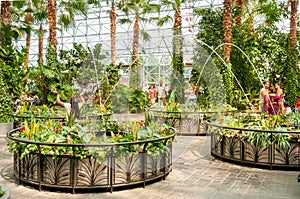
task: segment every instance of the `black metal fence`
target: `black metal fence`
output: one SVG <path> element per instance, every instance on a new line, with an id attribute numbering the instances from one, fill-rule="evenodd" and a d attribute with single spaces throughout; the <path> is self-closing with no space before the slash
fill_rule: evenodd
<path id="1" fill-rule="evenodd" d="M 284 147 L 278 141 L 274 140 L 275 136 L 280 134 L 288 136 L 300 137 L 300 131 L 283 131 L 261 130 L 254 129 L 236 128 L 219 125 L 211 123 L 207 123 L 208 127 L 208 131 L 211 135 L 211 153 L 213 156 L 222 160 L 244 165 L 255 167 L 272 169 L 291 170 L 300 170 L 300 156 L 299 158 L 300 148 L 299 141 L 296 139 L 291 139 L 288 143 L 290 144 Z M 266 140 L 263 141 L 251 142 L 247 141 L 244 136 L 245 136 L 246 132 L 258 133 L 262 133 L 271 139 L 266 141 L 270 143 L 265 146 Z M 231 135 L 224 133 L 226 131 L 230 131 L 233 133 Z"/>
<path id="2" fill-rule="evenodd" d="M 156 139 L 121 143 L 89 144 L 44 143 L 18 139 L 14 135 L 18 129 L 15 129 L 7 134 L 9 140 L 26 145 L 31 144 L 37 146 L 38 150 L 34 153 L 30 153 L 21 158 L 22 151 L 20 150 L 14 154 L 14 173 L 17 183 L 25 183 L 34 186 L 38 186 L 40 191 L 44 187 L 48 187 L 56 189 L 69 190 L 73 193 L 79 189 L 95 189 L 110 190 L 111 193 L 114 187 L 123 187 L 133 185 L 142 185 L 145 187 L 146 183 L 152 181 L 159 179 L 164 179 L 172 169 L 172 143 L 175 136 L 176 129 L 172 135 Z M 77 158 L 70 154 L 58 155 L 44 155 L 42 149 L 52 147 L 52 149 L 56 147 L 71 147 L 74 151 L 80 148 L 90 151 L 90 156 L 83 158 Z M 156 151 L 148 150 L 148 145 L 163 144 L 163 148 Z M 125 149 L 130 147 L 138 148 L 137 152 L 133 153 Z M 101 151 L 102 155 L 97 154 Z"/>
<path id="3" fill-rule="evenodd" d="M 149 110 L 149 114 L 153 117 L 153 119 L 157 121 L 161 121 L 164 123 L 169 124 L 173 127 L 178 131 L 179 135 L 187 134 L 198 135 L 206 135 L 207 127 L 206 121 L 211 118 L 216 116 L 216 114 L 220 113 L 225 114 L 229 114 L 234 112 L 236 111 L 215 112 L 217 111 L 206 111 L 184 112 L 165 111 L 153 110 Z"/>

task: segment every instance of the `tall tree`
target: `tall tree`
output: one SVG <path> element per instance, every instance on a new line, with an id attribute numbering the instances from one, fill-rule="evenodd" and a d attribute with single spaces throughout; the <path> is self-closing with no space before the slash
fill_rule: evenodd
<path id="1" fill-rule="evenodd" d="M 235 23 L 237 26 L 241 24 L 242 20 L 244 7 L 246 6 L 248 0 L 236 0 L 235 5 L 236 3 L 237 9 L 237 14 L 235 18 Z"/>
<path id="2" fill-rule="evenodd" d="M 57 12 L 56 5 L 56 0 L 48 0 L 47 11 L 48 16 L 49 30 L 49 44 L 50 48 L 54 51 L 56 51 L 57 42 L 56 33 L 56 25 L 57 21 L 56 20 L 56 10 Z"/>
<path id="3" fill-rule="evenodd" d="M 11 24 L 11 1 L 9 0 L 4 0 L 0 1 L 1 12 L 1 16 L 0 21 L 1 19 L 1 25 L 4 24 L 6 25 Z"/>
<path id="4" fill-rule="evenodd" d="M 290 20 L 289 44 L 288 49 L 288 56 L 287 61 L 285 65 L 284 72 L 284 81 L 285 91 L 287 94 L 285 98 L 291 104 L 295 103 L 296 98 L 299 94 L 299 80 L 295 74 L 299 74 L 298 60 L 299 56 L 299 51 L 297 48 L 297 28 L 298 16 L 297 16 L 299 0 L 290 0 L 289 2 L 291 7 Z"/>
<path id="5" fill-rule="evenodd" d="M 47 14 L 47 6 L 44 0 L 32 0 L 33 4 L 32 6 L 33 12 L 33 19 L 34 23 L 38 24 L 39 28 L 38 33 L 38 63 L 39 65 L 43 65 L 43 43 L 44 33 L 43 22 L 48 19 Z"/>
<path id="6" fill-rule="evenodd" d="M 232 39 L 232 4 L 233 6 L 232 0 L 224 0 L 223 15 L 223 21 L 224 39 L 224 44 L 225 42 L 224 49 L 224 59 L 227 64 L 230 62 L 230 57 L 231 45 L 228 45 L 231 43 Z"/>
<path id="7" fill-rule="evenodd" d="M 290 21 L 290 25 L 289 42 L 289 47 L 292 48 L 296 48 L 297 40 L 297 30 L 298 14 L 297 16 L 299 0 L 290 0 L 291 8 Z"/>
<path id="8" fill-rule="evenodd" d="M 128 18 L 120 20 L 121 23 L 131 23 L 129 16 L 133 15 L 134 17 L 134 21 L 133 42 L 132 63 L 130 73 L 130 86 L 132 87 L 136 87 L 140 85 L 140 66 L 138 60 L 139 35 L 140 33 L 139 21 L 142 20 L 147 20 L 142 16 L 145 14 L 159 9 L 159 5 L 151 3 L 151 0 L 121 0 L 118 4 L 118 8 L 124 12 L 127 16 Z"/>
<path id="9" fill-rule="evenodd" d="M 115 43 L 116 39 L 116 20 L 117 16 L 115 8 L 115 0 L 111 0 L 110 18 L 110 28 L 111 34 L 110 32 L 111 36 L 111 60 L 113 65 L 115 65 L 116 59 L 116 53 L 115 55 L 116 47 Z M 109 2 L 108 0 L 107 3 Z"/>
<path id="10" fill-rule="evenodd" d="M 31 37 L 31 31 L 29 31 L 26 36 L 26 45 L 27 51 L 26 60 L 25 58 L 24 66 L 25 68 L 28 67 L 30 51 Z M 25 19 L 27 21 L 29 26 L 31 26 L 33 21 L 31 9 L 31 1 L 28 1 L 27 4 L 27 8 L 28 10 L 26 14 Z"/>

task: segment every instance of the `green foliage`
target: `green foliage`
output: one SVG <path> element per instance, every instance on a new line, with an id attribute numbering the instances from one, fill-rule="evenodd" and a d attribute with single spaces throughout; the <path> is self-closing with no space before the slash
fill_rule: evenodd
<path id="1" fill-rule="evenodd" d="M 139 63 L 133 63 L 132 65 L 131 63 L 130 70 L 130 80 L 129 84 L 130 88 L 134 88 L 137 89 L 140 84 L 141 81 L 140 76 L 141 72 L 140 74 L 140 67 Z"/>
<path id="2" fill-rule="evenodd" d="M 8 88 L 4 81 L 2 71 L 0 71 L 0 123 L 12 122 L 12 118 L 11 113 L 12 115 L 13 111 L 12 105 L 13 106 L 12 102 L 9 96 L 8 89 Z"/>
<path id="3" fill-rule="evenodd" d="M 83 48 L 81 44 L 74 43 L 74 49 L 68 50 L 61 50 L 59 56 L 59 60 L 56 53 L 53 49 L 49 48 L 47 55 L 47 64 L 43 66 L 38 66 L 33 68 L 30 72 L 30 78 L 33 79 L 38 89 L 42 94 L 41 100 L 43 104 L 52 104 L 56 102 L 56 96 L 52 91 L 59 91 L 62 101 L 68 101 L 73 93 L 73 87 L 77 73 L 85 59 L 87 57 L 88 51 Z"/>
<path id="4" fill-rule="evenodd" d="M 260 130 L 265 130 L 286 131 L 298 129 L 300 128 L 298 122 L 294 123 L 295 117 L 299 120 L 299 116 L 292 115 L 290 116 L 279 116 L 279 115 L 264 117 L 266 116 L 253 116 L 249 115 L 247 116 L 226 116 L 221 120 L 221 124 L 230 127 L 251 129 Z M 222 131 L 222 136 L 230 137 L 235 136 L 241 137 L 242 141 L 248 142 L 252 144 L 256 147 L 261 147 L 264 149 L 268 147 L 273 144 L 277 145 L 284 150 L 290 147 L 289 141 L 293 139 L 293 135 L 280 132 L 275 132 L 273 133 L 265 132 L 243 131 L 242 133 L 238 130 L 233 130 L 224 128 Z M 298 138 L 295 139 L 298 141 Z M 219 138 L 222 139 L 222 137 Z"/>
<path id="5" fill-rule="evenodd" d="M 3 192 L 2 188 L 0 184 L 0 199 L 4 194 L 4 190 Z"/>
<path id="6" fill-rule="evenodd" d="M 223 56 L 223 39 L 222 10 L 218 8 L 195 9 L 195 13 L 202 17 L 199 22 L 199 31 L 197 38 L 202 41 L 201 47 L 206 50 L 208 54 L 212 53 L 212 59 L 222 75 L 222 78 L 225 86 L 227 102 L 233 102 L 232 105 L 236 106 L 235 97 L 233 90 L 240 90 L 241 92 L 250 93 L 254 90 L 258 92 L 264 80 L 270 80 L 273 85 L 277 82 L 282 82 L 285 89 L 286 97 L 291 104 L 294 104 L 299 87 L 297 78 L 294 74 L 298 74 L 298 67 L 296 67 L 298 58 L 298 49 L 288 51 L 288 34 L 284 32 L 278 27 L 277 23 L 287 18 L 288 14 L 282 2 L 270 1 L 261 1 L 252 11 L 246 9 L 242 12 L 253 12 L 248 14 L 254 16 L 259 15 L 264 16 L 265 21 L 261 24 L 258 23 L 253 27 L 253 18 L 249 17 L 247 19 L 245 13 L 241 24 L 235 26 L 234 19 L 237 14 L 236 10 L 233 11 L 233 35 L 230 61 L 231 65 L 226 68 L 219 58 Z M 192 78 L 195 83 L 200 78 L 200 84 L 205 85 L 201 77 L 199 72 L 194 72 Z M 204 64 L 203 60 L 204 56 L 199 53 L 196 63 L 196 68 Z M 213 48 L 220 57 L 216 56 L 216 54 L 211 52 Z M 240 100 L 245 101 L 244 97 Z"/>
<path id="7" fill-rule="evenodd" d="M 108 143 L 131 142 L 139 140 L 146 140 L 164 137 L 175 133 L 173 129 L 168 126 L 161 123 L 150 122 L 146 127 L 144 121 L 121 121 L 123 122 L 108 121 L 102 126 L 98 126 L 97 130 L 91 132 L 89 127 L 90 123 L 71 123 L 67 122 L 65 125 L 52 120 L 47 120 L 40 123 L 33 119 L 29 122 L 25 121 L 23 125 L 19 130 L 12 134 L 12 136 L 18 139 L 36 142 L 48 143 L 77 144 L 87 144 Z M 68 155 L 79 158 L 94 157 L 100 158 L 102 160 L 108 152 L 105 147 L 91 148 L 64 146 L 52 146 L 40 145 L 39 149 L 35 143 L 23 143 L 12 141 L 8 141 L 8 151 L 15 153 L 21 151 L 21 158 L 23 158 L 27 155 L 38 150 L 45 155 L 52 155 L 54 159 L 59 155 Z M 125 154 L 134 154 L 140 152 L 142 148 L 140 145 L 125 145 L 116 147 L 114 152 L 117 157 L 121 157 Z M 169 149 L 165 144 L 169 144 L 163 140 L 147 145 L 147 151 L 153 154 L 159 153 Z M 97 138 L 96 133 L 102 130 L 106 132 L 111 132 L 111 136 L 108 138 L 106 134 Z"/>
<path id="8" fill-rule="evenodd" d="M 184 94 L 185 82 L 183 74 L 184 65 L 183 60 L 183 56 L 181 55 L 177 55 L 173 54 L 172 61 L 173 67 L 173 71 L 171 76 L 171 80 L 170 89 L 176 88 L 176 99 L 179 103 L 183 104 L 185 100 Z"/>
<path id="9" fill-rule="evenodd" d="M 129 103 L 130 89 L 126 86 L 122 84 L 118 84 L 112 92 L 111 99 L 111 110 L 115 113 L 121 113 L 128 112 L 129 110 Z"/>
<path id="10" fill-rule="evenodd" d="M 284 90 L 287 95 L 285 96 L 285 100 L 287 100 L 289 104 L 293 105 L 299 95 L 299 88 L 300 88 L 298 75 L 300 71 L 299 68 L 298 61 L 299 53 L 297 49 L 292 48 L 288 50 L 288 56 L 287 61 L 284 66 L 283 75 L 283 85 L 285 86 L 285 90 Z"/>
<path id="11" fill-rule="evenodd" d="M 5 45 L 0 45 L 0 66 L 3 77 L 3 81 L 7 86 L 7 92 L 9 93 L 20 94 L 24 89 L 26 81 L 26 78 L 23 78 L 27 75 L 27 70 L 22 67 L 24 66 L 22 66 L 26 56 L 26 49 L 24 48 L 20 51 L 11 45 L 3 46 Z"/>
<path id="12" fill-rule="evenodd" d="M 146 110 L 150 107 L 150 98 L 149 94 L 143 91 L 138 89 L 135 89 L 131 91 L 131 94 L 129 100 L 129 108 L 130 112 L 135 113 L 142 112 Z"/>

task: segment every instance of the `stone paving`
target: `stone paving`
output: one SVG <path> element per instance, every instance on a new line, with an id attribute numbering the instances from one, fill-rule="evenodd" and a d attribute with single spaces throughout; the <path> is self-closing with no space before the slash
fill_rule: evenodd
<path id="1" fill-rule="evenodd" d="M 113 198 L 124 199 L 129 198 L 136 199 L 144 198 L 151 199 L 166 198 L 175 199 L 179 198 L 190 199 L 208 199 L 245 198 L 249 199 L 253 198 L 294 199 L 300 198 L 300 183 L 297 182 L 298 171 L 285 171 L 267 170 L 244 167 L 220 161 L 215 159 L 210 156 L 210 136 L 177 136 L 176 141 L 173 146 L 173 171 L 167 176 L 166 180 L 159 181 L 145 186 L 145 188 L 139 187 L 128 190 L 116 190 L 112 193 L 106 192 L 96 193 L 74 194 L 59 192 L 39 191 L 35 189 L 21 185 L 15 185 L 12 170 L 13 164 L 12 155 L 8 152 L 6 146 L 7 142 L 5 134 L 0 134 L 0 183 L 4 184 L 11 190 L 10 199 L 67 199 L 82 198 L 86 199 L 107 198 Z"/>

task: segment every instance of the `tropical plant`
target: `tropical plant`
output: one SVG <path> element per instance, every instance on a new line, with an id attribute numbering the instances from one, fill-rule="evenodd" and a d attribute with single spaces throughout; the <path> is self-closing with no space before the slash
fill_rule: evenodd
<path id="1" fill-rule="evenodd" d="M 283 84 L 285 85 L 288 95 L 286 98 L 289 103 L 294 103 L 296 99 L 299 94 L 299 78 L 294 75 L 299 73 L 298 61 L 299 55 L 299 50 L 297 47 L 297 35 L 298 11 L 298 7 L 299 1 L 297 0 L 291 0 L 289 2 L 291 6 L 290 23 L 289 42 L 288 47 L 287 62 L 284 68 L 284 79 Z"/>
<path id="2" fill-rule="evenodd" d="M 5 92 L 11 93 L 15 93 L 13 94 L 19 95 L 21 91 L 23 91 L 25 86 L 26 80 L 24 77 L 26 75 L 27 71 L 28 70 L 24 69 L 22 65 L 26 57 L 26 50 L 27 49 L 23 48 L 20 50 L 16 49 L 11 43 L 9 44 L 1 45 L 0 48 L 0 66 L 3 77 L 3 80 L 8 90 Z M 4 38 L 6 35 L 6 39 L 10 37 L 13 33 L 9 27 L 1 27 L 4 29 L 0 29 L 5 32 Z"/>
<path id="3" fill-rule="evenodd" d="M 48 49 L 47 60 L 48 61 L 47 65 L 35 67 L 30 70 L 30 77 L 35 83 L 41 93 L 42 97 L 41 98 L 42 104 L 53 104 L 56 100 L 56 95 L 52 91 L 57 91 L 61 94 L 61 99 L 66 101 L 70 98 L 74 91 L 73 88 L 77 74 L 78 71 L 84 62 L 89 52 L 83 48 L 81 44 L 80 45 L 75 43 L 74 45 L 74 49 L 68 50 L 61 50 L 59 55 L 60 59 L 58 61 L 55 51 L 50 48 Z"/>
<path id="4" fill-rule="evenodd" d="M 0 11 L 1 16 L 0 19 L 1 25 L 5 25 L 3 24 L 7 25 L 11 24 L 11 1 L 5 1 L 1 2 L 1 13 Z"/>
<path id="5" fill-rule="evenodd" d="M 8 90 L 9 90 L 7 86 L 4 81 L 4 76 L 2 73 L 2 71 L 0 71 L 0 123 L 12 122 L 12 118 L 11 114 L 13 113 L 13 108 L 12 102 L 9 96 Z"/>
<path id="6" fill-rule="evenodd" d="M 129 108 L 130 112 L 134 113 L 143 112 L 141 111 L 146 111 L 150 106 L 150 98 L 149 94 L 141 90 L 137 89 L 133 89 L 131 92 L 129 100 Z"/>
<path id="7" fill-rule="evenodd" d="M 51 50 L 55 53 L 56 53 L 57 40 L 56 35 L 56 26 L 57 20 L 56 22 L 57 11 L 56 0 L 48 0 L 47 8 L 47 12 L 49 27 L 49 40 L 48 38 L 49 43 L 50 44 L 48 44 Z M 50 55 L 53 56 L 55 55 Z"/>
<path id="8" fill-rule="evenodd" d="M 117 64 L 116 63 L 116 53 L 115 55 L 116 47 L 115 43 L 116 41 L 116 20 L 117 16 L 115 8 L 116 1 L 114 0 L 109 1 L 108 0 L 106 1 L 107 5 L 110 1 L 111 4 L 110 15 L 110 28 L 111 44 L 111 60 L 113 65 Z"/>
<path id="9" fill-rule="evenodd" d="M 18 139 L 30 141 L 27 144 L 19 142 L 11 141 L 8 142 L 8 148 L 10 152 L 14 152 L 21 151 L 21 158 L 24 158 L 28 154 L 40 150 L 41 153 L 45 155 L 52 155 L 54 158 L 58 155 L 69 155 L 73 157 L 84 158 L 88 156 L 96 157 L 106 151 L 104 151 L 93 149 L 87 149 L 83 147 L 59 146 L 51 146 L 41 145 L 39 149 L 34 142 L 50 143 L 77 144 L 107 143 L 126 142 L 132 142 L 140 140 L 148 140 L 167 136 L 173 134 L 174 130 L 165 124 L 159 123 L 149 123 L 153 128 L 145 125 L 144 121 L 123 121 L 118 123 L 116 122 L 107 121 L 106 124 L 99 129 L 100 125 L 97 130 L 91 132 L 88 126 L 91 123 L 84 123 L 86 122 L 78 123 L 68 122 L 64 124 L 51 120 L 43 121 L 43 123 L 39 123 L 33 119 L 29 122 L 25 121 L 23 126 L 17 131 L 12 134 L 12 136 Z M 137 153 L 141 150 L 139 145 L 131 145 L 125 146 L 116 147 L 115 152 L 116 155 L 121 156 L 125 153 Z M 158 153 L 167 149 L 165 148 L 164 141 L 158 141 L 151 145 L 147 146 L 147 150 L 153 153 Z M 101 138 L 94 135 L 103 129 L 112 131 L 109 137 L 105 133 Z"/>
<path id="10" fill-rule="evenodd" d="M 112 112 L 117 113 L 121 113 L 128 112 L 129 110 L 129 103 L 130 89 L 126 86 L 122 84 L 118 84 L 114 89 L 112 92 L 111 97 L 111 108 Z"/>

